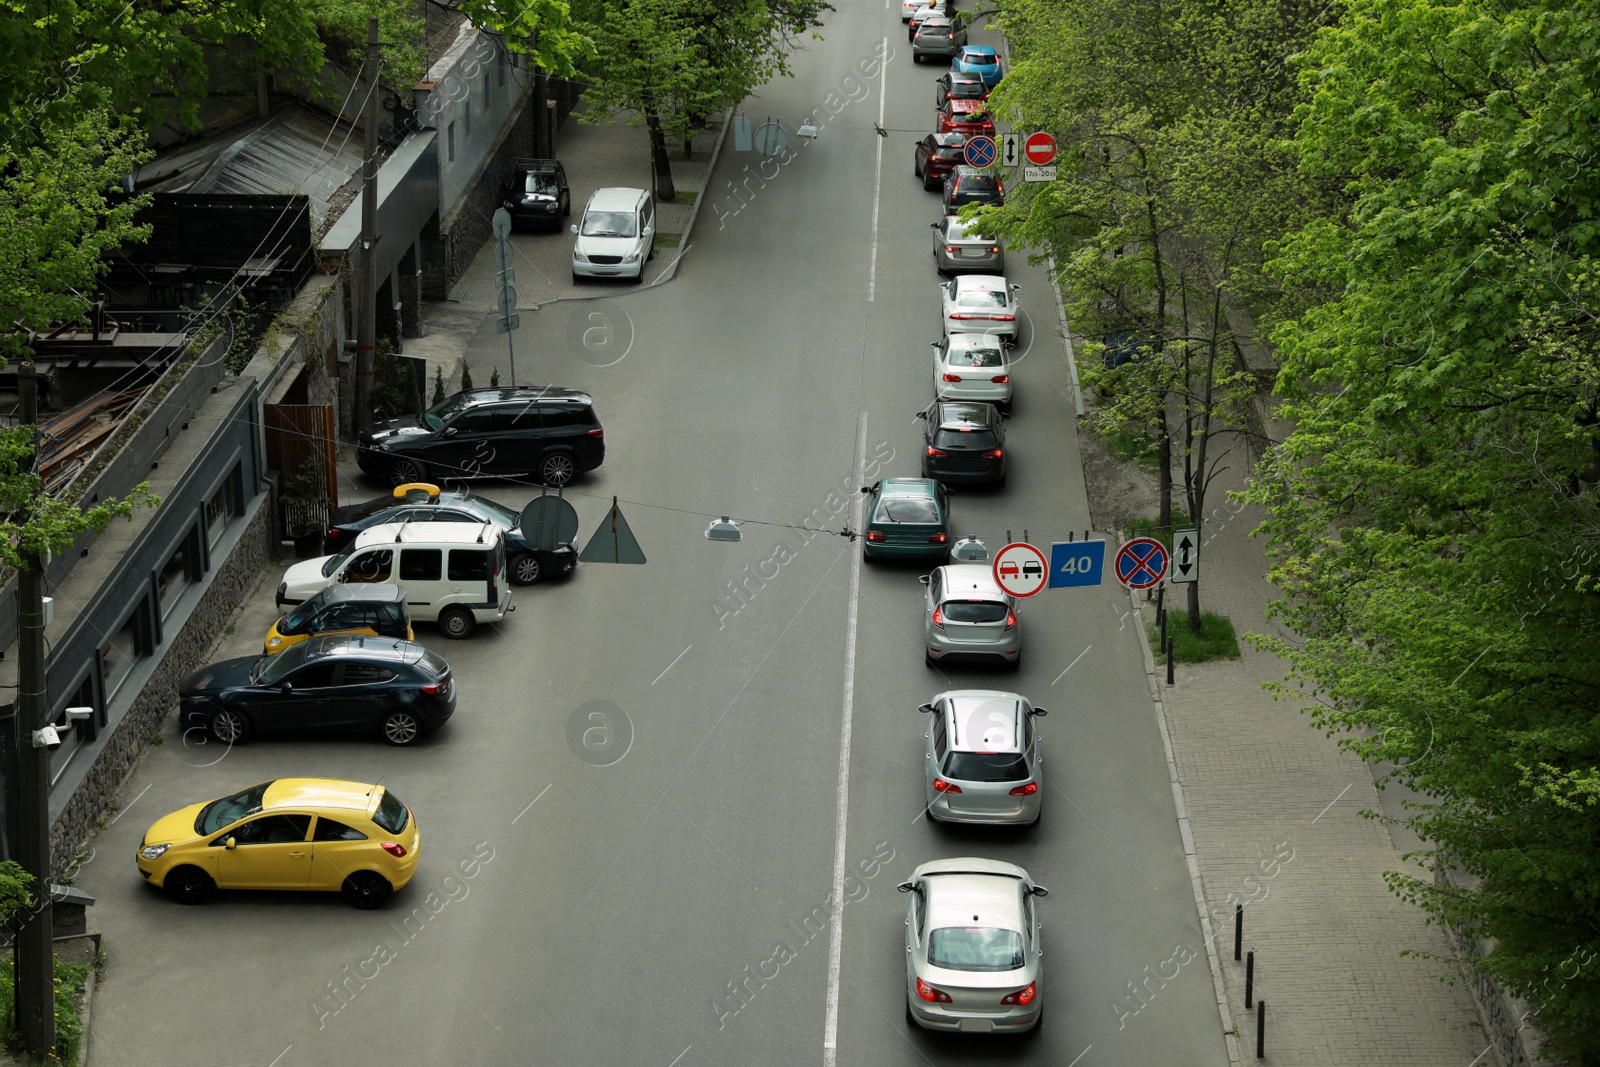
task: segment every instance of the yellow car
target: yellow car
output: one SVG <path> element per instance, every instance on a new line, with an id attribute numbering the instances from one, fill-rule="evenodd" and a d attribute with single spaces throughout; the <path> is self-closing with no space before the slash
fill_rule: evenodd
<path id="1" fill-rule="evenodd" d="M 285 778 L 253 786 L 209 803 L 192 805 L 161 818 L 148 830 L 136 855 L 142 877 L 181 904 L 200 904 L 218 888 L 338 891 L 356 908 L 375 909 L 412 879 L 417 866 L 421 837 L 410 809 L 381 786 L 318 778 Z"/>
<path id="2" fill-rule="evenodd" d="M 360 634 L 392 637 L 407 640 L 415 640 L 404 587 L 387 584 L 336 584 L 323 589 L 310 599 L 294 607 L 271 627 L 264 641 L 264 654 L 273 655 L 312 637 L 336 634 Z"/>

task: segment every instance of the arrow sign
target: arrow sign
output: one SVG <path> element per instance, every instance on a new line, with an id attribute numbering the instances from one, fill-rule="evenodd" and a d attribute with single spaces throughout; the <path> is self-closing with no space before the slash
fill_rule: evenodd
<path id="1" fill-rule="evenodd" d="M 1015 168 L 1019 162 L 1019 146 L 1020 138 L 1018 134 L 1012 133 L 1006 133 L 1001 140 L 1002 147 L 1001 158 L 1002 166 L 1008 169 Z"/>
<path id="2" fill-rule="evenodd" d="M 1199 532 L 1197 528 L 1176 530 L 1173 535 L 1173 561 L 1171 578 L 1174 583 L 1191 583 L 1198 579 Z"/>
<path id="3" fill-rule="evenodd" d="M 506 286 L 499 291 L 498 309 L 502 317 L 508 318 L 515 314 L 516 310 L 517 292 L 512 286 Z"/>
<path id="4" fill-rule="evenodd" d="M 520 327 L 520 317 L 514 314 L 503 318 L 499 318 L 495 320 L 496 332 L 500 334 L 506 334 Z"/>

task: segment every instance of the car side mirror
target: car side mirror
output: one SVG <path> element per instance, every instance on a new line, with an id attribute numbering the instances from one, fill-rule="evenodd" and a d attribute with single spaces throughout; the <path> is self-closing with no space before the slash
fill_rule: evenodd
<path id="1" fill-rule="evenodd" d="M 926 410 L 915 412 L 915 417 L 921 419 L 925 419 L 928 417 L 928 413 Z"/>
<path id="2" fill-rule="evenodd" d="M 931 713 L 935 710 L 933 705 L 930 703 L 924 703 L 918 707 L 918 711 L 922 713 Z"/>
<path id="3" fill-rule="evenodd" d="M 569 225 L 569 232 L 574 236 L 578 235 L 578 228 L 576 224 L 572 224 L 574 225 Z"/>
<path id="4" fill-rule="evenodd" d="M 939 227 L 939 223 L 935 222 L 929 224 L 931 229 L 937 230 Z"/>
<path id="5" fill-rule="evenodd" d="M 228 850 L 233 850 L 237 847 L 237 843 L 235 837 L 229 836 L 225 842 L 224 847 Z"/>
<path id="6" fill-rule="evenodd" d="M 1045 897 L 1049 895 L 1049 890 L 1042 886 L 1033 886 L 1030 891 L 1034 896 Z"/>
<path id="7" fill-rule="evenodd" d="M 1046 708 L 1034 708 L 1032 711 L 1032 715 L 1041 717 L 1049 714 Z"/>
<path id="8" fill-rule="evenodd" d="M 440 434 L 441 437 L 453 437 L 458 433 L 457 428 L 453 427 L 447 427 L 442 430 Z"/>
<path id="9" fill-rule="evenodd" d="M 1012 284 L 1011 287 L 1013 293 L 1020 293 L 1022 287 L 1017 284 Z"/>
<path id="10" fill-rule="evenodd" d="M 941 346 L 941 342 L 936 340 L 930 342 L 930 347 L 937 349 Z M 937 226 L 937 224 L 934 225 Z"/>
<path id="11" fill-rule="evenodd" d="M 902 893 L 908 893 L 913 892 L 915 887 L 913 882 L 908 881 L 897 884 L 897 890 Z"/>
<path id="12" fill-rule="evenodd" d="M 654 229 L 650 226 L 644 226 L 641 232 L 642 237 L 647 239 L 654 235 Z"/>
<path id="13" fill-rule="evenodd" d="M 919 583 L 925 586 L 929 585 L 931 577 L 930 575 L 919 576 Z"/>
<path id="14" fill-rule="evenodd" d="M 1012 417 L 1010 412 L 1003 411 L 999 413 L 1002 421 L 1008 421 Z"/>

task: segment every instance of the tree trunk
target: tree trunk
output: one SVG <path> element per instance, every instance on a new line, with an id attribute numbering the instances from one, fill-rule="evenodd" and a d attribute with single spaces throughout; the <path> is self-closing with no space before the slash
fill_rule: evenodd
<path id="1" fill-rule="evenodd" d="M 1201 631 L 1201 612 L 1198 575 L 1194 581 L 1187 584 L 1187 623 L 1192 634 L 1199 635 Z"/>
<path id="2" fill-rule="evenodd" d="M 1172 517 L 1172 502 L 1173 484 L 1171 466 L 1172 457 L 1171 434 L 1164 414 L 1157 420 L 1158 436 L 1157 442 L 1159 502 L 1158 527 L 1165 529 L 1171 527 Z"/>
<path id="3" fill-rule="evenodd" d="M 649 135 L 655 183 L 654 194 L 657 202 L 672 202 L 677 198 L 671 170 L 669 154 L 664 131 L 657 111 L 653 106 L 646 109 L 645 116 Z"/>

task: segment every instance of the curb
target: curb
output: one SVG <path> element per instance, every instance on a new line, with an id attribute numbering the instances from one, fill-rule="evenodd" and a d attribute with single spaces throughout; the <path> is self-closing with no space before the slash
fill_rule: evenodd
<path id="1" fill-rule="evenodd" d="M 1139 619 L 1139 641 L 1167 767 L 1185 859 L 1206 949 L 1225 1045 L 1230 1062 L 1235 1067 L 1242 1067 L 1243 1059 L 1238 1028 L 1232 1019 L 1209 914 L 1205 904 L 1203 884 L 1182 785 L 1179 778 L 1169 732 L 1166 712 L 1153 654 L 1145 632 L 1141 604 L 1136 591 L 1128 590 L 1132 611 Z"/>
<path id="2" fill-rule="evenodd" d="M 1065 314 L 1061 291 L 1061 283 L 1059 269 L 1052 255 L 1047 258 L 1052 286 L 1052 290 L 1058 317 L 1058 322 L 1065 345 L 1070 378 L 1073 389 L 1077 417 L 1081 420 L 1085 415 L 1085 405 L 1069 326 Z"/>

